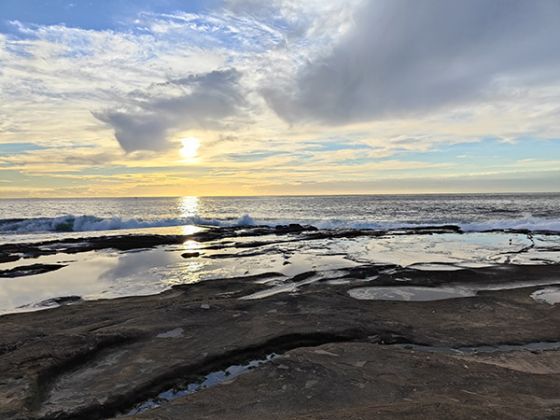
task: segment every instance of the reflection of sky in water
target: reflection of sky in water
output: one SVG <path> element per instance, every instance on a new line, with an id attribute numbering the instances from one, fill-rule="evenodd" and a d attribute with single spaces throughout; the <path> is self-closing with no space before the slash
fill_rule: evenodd
<path id="1" fill-rule="evenodd" d="M 474 292 L 467 289 L 446 287 L 431 288 L 427 287 L 404 286 L 402 287 L 369 287 L 352 289 L 348 292 L 351 297 L 361 300 L 380 300 L 403 301 L 430 301 L 456 298 L 474 296 Z"/>
<path id="2" fill-rule="evenodd" d="M 560 253 L 549 249 L 560 245 L 560 237 L 535 237 L 536 248 L 521 254 L 513 253 L 532 244 L 526 235 L 475 233 L 470 234 L 410 235 L 397 235 L 375 238 L 367 237 L 330 240 L 314 240 L 272 243 L 258 247 L 238 248 L 229 247 L 219 250 L 205 250 L 205 246 L 216 243 L 202 244 L 191 240 L 179 245 L 127 252 L 107 251 L 95 251 L 83 253 L 50 255 L 0 264 L 0 270 L 37 263 L 62 263 L 68 266 L 53 272 L 17 278 L 0 278 L 0 312 L 9 312 L 22 305 L 32 304 L 55 297 L 78 295 L 86 299 L 107 298 L 158 293 L 174 285 L 191 283 L 209 279 L 234 277 L 272 272 L 285 275 L 276 279 L 276 289 L 288 292 L 300 286 L 283 284 L 286 279 L 303 272 L 316 271 L 321 273 L 304 283 L 316 282 L 327 271 L 356 265 L 360 263 L 390 263 L 405 266 L 416 264 L 417 269 L 447 269 L 441 263 L 463 267 L 480 266 L 504 262 L 509 256 L 514 264 L 554 262 L 560 262 Z M 290 238 L 268 235 L 259 237 L 228 238 L 218 242 L 230 245 L 234 242 L 270 241 L 283 241 Z M 196 211 L 196 200 L 188 200 L 184 202 L 184 212 Z M 202 257 L 182 258 L 181 253 L 199 251 Z M 208 258 L 208 256 L 228 254 L 223 258 Z"/>
<path id="3" fill-rule="evenodd" d="M 0 236 L 0 244 L 11 243 L 34 243 L 52 240 L 58 240 L 78 238 L 87 238 L 103 236 L 117 236 L 131 234 L 189 235 L 206 229 L 206 228 L 193 225 L 186 225 L 182 226 L 156 227 L 150 228 L 128 229 L 121 229 L 102 231 L 66 232 L 56 232 L 10 235 Z"/>
<path id="4" fill-rule="evenodd" d="M 532 244 L 526 235 L 514 234 L 471 233 L 462 235 L 454 234 L 424 235 L 389 235 L 378 238 L 360 238 L 350 241 L 339 241 L 332 246 L 351 255 L 355 261 L 366 262 L 373 260 L 379 262 L 394 263 L 404 266 L 420 263 L 435 263 L 466 264 L 470 266 L 474 263 L 502 263 L 507 257 L 499 254 L 517 251 Z"/>
<path id="5" fill-rule="evenodd" d="M 107 251 L 94 251 L 69 255 L 64 254 L 43 256 L 39 258 L 0 264 L 0 270 L 33 263 L 68 263 L 66 267 L 47 273 L 10 279 L 0 279 L 0 312 L 11 312 L 20 306 L 36 303 L 55 297 L 78 295 L 86 299 L 111 298 L 122 296 L 151 294 L 160 292 L 174 285 L 192 283 L 209 279 L 232 277 L 269 272 L 276 272 L 291 276 L 307 271 L 324 269 L 328 267 L 342 268 L 356 264 L 338 256 L 316 256 L 304 253 L 290 255 L 288 265 L 281 249 L 275 254 L 267 254 L 248 257 L 215 259 L 205 258 L 182 258 L 181 253 L 200 249 L 200 243 L 189 241 L 183 245 L 125 252 Z M 26 307 L 21 310 L 29 310 L 34 308 Z"/>
<path id="6" fill-rule="evenodd" d="M 550 287 L 544 289 L 538 290 L 531 294 L 531 296 L 534 300 L 552 305 L 560 303 L 560 287 Z"/>

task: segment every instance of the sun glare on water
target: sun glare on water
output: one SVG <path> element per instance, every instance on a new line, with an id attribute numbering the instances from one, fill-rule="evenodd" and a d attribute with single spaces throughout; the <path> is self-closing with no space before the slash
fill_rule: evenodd
<path id="1" fill-rule="evenodd" d="M 198 150 L 200 145 L 200 140 L 192 136 L 187 138 L 183 138 L 181 141 L 182 146 L 180 150 L 181 157 L 186 161 L 192 161 L 196 159 L 198 154 Z"/>

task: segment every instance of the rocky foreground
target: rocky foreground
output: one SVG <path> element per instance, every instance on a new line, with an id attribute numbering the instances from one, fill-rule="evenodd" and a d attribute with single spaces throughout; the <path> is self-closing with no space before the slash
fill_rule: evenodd
<path id="1" fill-rule="evenodd" d="M 69 300 L 70 304 L 43 311 L 0 316 L 0 419 L 96 419 L 123 416 L 140 419 L 271 419 L 486 418 L 560 418 L 560 307 L 530 298 L 537 286 L 500 290 L 479 291 L 475 296 L 435 301 L 413 302 L 353 299 L 347 292 L 378 273 L 375 285 L 400 286 L 405 275 L 409 286 L 436 287 L 457 282 L 473 285 L 523 284 L 528 281 L 546 284 L 560 283 L 560 265 L 501 265 L 452 271 L 416 270 L 393 266 L 370 264 L 340 271 L 340 282 L 314 282 L 294 293 L 281 293 L 259 299 L 243 298 L 268 289 L 267 274 L 210 281 L 176 287 L 158 295 L 94 301 Z M 267 360 L 240 376 L 227 375 L 204 390 L 195 386 L 213 373 L 252 361 Z M 290 280 L 296 284 L 306 278 L 304 274 Z"/>

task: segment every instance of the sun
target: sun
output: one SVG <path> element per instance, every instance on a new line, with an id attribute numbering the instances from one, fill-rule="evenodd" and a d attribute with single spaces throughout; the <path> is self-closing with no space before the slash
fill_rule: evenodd
<path id="1" fill-rule="evenodd" d="M 199 139 L 192 137 L 188 137 L 180 140 L 182 145 L 180 152 L 181 157 L 186 161 L 192 161 L 196 159 L 198 154 L 198 150 L 200 145 Z"/>

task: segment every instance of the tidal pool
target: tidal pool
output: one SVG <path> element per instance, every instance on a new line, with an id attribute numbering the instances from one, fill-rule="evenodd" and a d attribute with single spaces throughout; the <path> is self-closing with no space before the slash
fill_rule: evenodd
<path id="1" fill-rule="evenodd" d="M 541 289 L 532 293 L 531 296 L 535 301 L 545 303 L 552 305 L 560 303 L 560 287 L 550 287 L 548 288 Z"/>
<path id="2" fill-rule="evenodd" d="M 67 266 L 55 271 L 12 278 L 0 278 L 0 314 L 42 309 L 70 301 L 52 299 L 60 297 L 80 297 L 86 300 L 159 293 L 173 286 L 221 278 L 252 276 L 267 273 L 278 273 L 266 291 L 260 291 L 248 298 L 261 298 L 280 293 L 293 293 L 308 285 L 319 281 L 327 287 L 355 280 L 340 278 L 340 274 L 331 271 L 354 267 L 363 264 L 389 264 L 421 271 L 457 271 L 472 268 L 518 264 L 548 264 L 560 262 L 560 235 L 538 236 L 502 232 L 498 233 L 436 234 L 429 235 L 409 234 L 390 234 L 379 236 L 340 237 L 311 239 L 300 235 L 279 235 L 232 236 L 207 242 L 187 241 L 183 244 L 122 252 L 110 249 L 66 254 L 62 252 L 0 264 L 0 271 L 35 264 L 63 264 Z M 525 285 L 546 286 L 557 283 L 553 278 L 524 283 L 469 286 L 455 284 L 437 288 L 405 287 L 408 276 L 394 279 L 403 281 L 403 287 L 387 288 L 373 288 L 369 291 L 354 291 L 350 294 L 359 299 L 410 300 L 434 300 L 473 296 L 477 291 L 521 287 Z M 176 228 L 158 228 L 126 233 L 179 233 Z M 374 285 L 377 275 L 357 280 Z M 79 234 L 86 243 L 90 234 L 72 233 L 72 238 Z M 304 279 L 293 279 L 301 273 L 311 273 Z M 186 234 L 197 228 L 191 226 L 182 228 Z M 191 253 L 193 257 L 183 258 L 182 253 Z M 56 242 L 48 247 L 56 251 Z"/>
<path id="3" fill-rule="evenodd" d="M 353 298 L 361 300 L 378 300 L 401 301 L 432 301 L 475 296 L 476 293 L 472 290 L 456 287 L 431 287 L 404 286 L 400 287 L 362 287 L 349 290 L 348 293 Z"/>
<path id="4" fill-rule="evenodd" d="M 152 409 L 156 408 L 175 399 L 192 394 L 201 390 L 213 387 L 220 384 L 226 383 L 247 372 L 271 361 L 279 356 L 274 353 L 268 355 L 264 358 L 250 361 L 244 364 L 236 365 L 232 365 L 223 370 L 212 372 L 205 376 L 205 378 L 199 382 L 195 382 L 176 387 L 160 393 L 157 397 L 150 399 L 138 404 L 124 416 L 134 415 Z"/>

